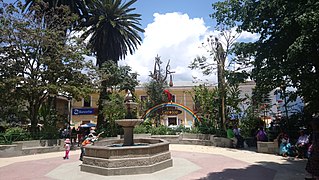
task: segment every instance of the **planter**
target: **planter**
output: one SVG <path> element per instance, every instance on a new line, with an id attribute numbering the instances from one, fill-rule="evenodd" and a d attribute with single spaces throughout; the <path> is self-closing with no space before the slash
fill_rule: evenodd
<path id="1" fill-rule="evenodd" d="M 253 137 L 247 137 L 249 138 L 244 138 L 244 140 L 248 146 L 249 147 L 257 147 L 257 142 L 255 138 Z"/>
<path id="2" fill-rule="evenodd" d="M 40 140 L 40 146 L 45 147 L 46 145 L 47 140 Z"/>
<path id="3" fill-rule="evenodd" d="M 49 139 L 51 140 L 47 140 L 47 146 L 56 146 L 57 144 L 57 139 Z"/>

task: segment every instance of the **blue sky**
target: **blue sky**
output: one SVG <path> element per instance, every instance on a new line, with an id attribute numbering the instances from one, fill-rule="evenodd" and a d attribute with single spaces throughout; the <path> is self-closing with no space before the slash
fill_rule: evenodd
<path id="1" fill-rule="evenodd" d="M 121 65 L 127 65 L 131 66 L 133 70 L 139 74 L 138 78 L 142 83 L 148 81 L 150 72 L 153 68 L 154 64 L 154 60 L 157 55 L 160 56 L 164 67 L 169 60 L 170 62 L 171 71 L 174 71 L 173 78 L 175 84 L 189 84 L 193 81 L 195 77 L 204 81 L 208 81 L 213 84 L 217 83 L 216 72 L 215 72 L 210 76 L 203 76 L 201 72 L 197 70 L 190 70 L 188 67 L 193 60 L 198 56 L 207 55 L 207 49 L 202 47 L 202 43 L 205 42 L 208 36 L 217 36 L 221 33 L 214 31 L 215 21 L 208 16 L 213 12 L 212 5 L 216 0 L 139 0 L 131 6 L 137 9 L 133 12 L 135 13 L 141 14 L 141 26 L 145 31 L 141 36 L 143 39 L 142 43 L 134 53 L 133 55 L 129 55 L 118 63 Z M 255 40 L 257 36 L 254 34 L 246 33 L 242 33 L 239 40 Z M 6 2 L 12 2 L 15 0 L 3 0 Z"/>
<path id="2" fill-rule="evenodd" d="M 148 25 L 146 24 L 152 23 L 154 18 L 152 14 L 157 13 L 164 14 L 174 12 L 186 13 L 187 14 L 192 18 L 203 18 L 206 24 L 212 26 L 213 26 L 213 19 L 209 17 L 209 14 L 211 14 L 213 10 L 212 8 L 212 4 L 217 1 L 209 0 L 139 0 L 131 7 L 133 7 L 137 8 L 135 12 L 141 14 L 142 16 L 142 25 L 144 28 Z"/>

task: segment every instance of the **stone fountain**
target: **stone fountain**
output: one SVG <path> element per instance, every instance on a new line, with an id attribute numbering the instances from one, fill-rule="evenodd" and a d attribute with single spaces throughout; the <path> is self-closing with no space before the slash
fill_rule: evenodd
<path id="1" fill-rule="evenodd" d="M 104 140 L 98 141 L 92 146 L 86 147 L 86 154 L 84 157 L 81 167 L 81 171 L 93 173 L 107 176 L 118 175 L 147 174 L 171 167 L 173 164 L 169 150 L 169 142 L 161 139 L 144 138 L 136 139 L 133 138 L 133 130 L 135 126 L 142 123 L 144 119 L 135 119 L 133 112 L 137 105 L 138 104 L 132 101 L 132 96 L 128 90 L 125 100 L 125 104 L 127 108 L 127 114 L 126 119 L 116 120 L 117 124 L 123 127 L 124 131 L 124 139 Z"/>

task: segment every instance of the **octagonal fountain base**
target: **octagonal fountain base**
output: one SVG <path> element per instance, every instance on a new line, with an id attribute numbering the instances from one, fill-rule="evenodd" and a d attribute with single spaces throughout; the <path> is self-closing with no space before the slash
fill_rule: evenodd
<path id="1" fill-rule="evenodd" d="M 83 162 L 81 166 L 81 171 L 107 176 L 122 175 L 143 174 L 147 174 L 151 173 L 168 168 L 173 166 L 173 164 L 169 150 L 169 142 L 159 139 L 134 139 L 134 146 L 122 146 L 123 140 L 103 140 L 96 142 L 94 146 L 86 147 L 86 154 L 84 157 Z"/>

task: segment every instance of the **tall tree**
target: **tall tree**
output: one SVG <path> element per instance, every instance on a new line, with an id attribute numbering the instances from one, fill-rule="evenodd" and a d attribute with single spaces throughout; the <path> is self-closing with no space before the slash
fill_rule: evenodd
<path id="1" fill-rule="evenodd" d="M 46 29 L 41 22 L 35 20 L 33 15 L 27 14 L 23 14 L 21 9 L 23 4 L 19 3 L 17 8 L 11 4 L 6 6 L 1 3 L 0 6 L 3 11 L 0 18 L 0 22 L 3 26 L 0 30 L 1 37 L 0 52 L 0 77 L 1 85 L 5 85 L 6 90 L 13 92 L 19 100 L 27 107 L 28 117 L 31 121 L 31 129 L 35 132 L 38 121 L 39 110 L 51 92 L 60 93 L 77 98 L 91 91 L 91 78 L 86 74 L 81 71 L 86 67 L 91 68 L 84 60 L 83 55 L 85 51 L 85 47 L 81 46 L 78 39 L 71 36 L 67 37 L 60 37 L 62 29 L 58 24 L 56 29 Z M 65 23 L 69 24 L 73 18 L 68 16 L 63 16 L 61 26 Z M 69 13 L 68 9 L 59 9 L 59 12 Z M 51 78 L 52 76 L 56 77 L 56 81 L 52 83 Z M 48 52 L 50 48 L 54 48 L 56 50 Z M 58 18 L 52 14 L 51 18 Z M 54 121 L 50 125 L 55 127 Z"/>
<path id="2" fill-rule="evenodd" d="M 31 13 L 39 14 L 43 14 L 43 12 L 45 12 L 64 6 L 68 7 L 70 11 L 69 10 L 70 14 L 68 15 L 74 14 L 78 15 L 80 21 L 74 21 L 71 23 L 77 24 L 75 23 L 80 24 L 81 21 L 88 17 L 88 15 L 87 4 L 93 3 L 92 2 L 92 0 L 25 0 L 25 3 L 23 9 L 24 11 L 28 11 Z M 40 7 L 38 8 L 32 8 L 36 6 Z M 47 23 L 46 17 L 45 16 L 44 19 Z"/>
<path id="3" fill-rule="evenodd" d="M 296 88 L 294 98 L 298 95 L 303 97 L 306 105 L 306 109 L 311 113 L 318 112 L 319 100 L 318 94 L 319 90 L 318 81 L 319 83 L 319 27 L 319 2 L 316 0 L 302 0 L 290 1 L 274 0 L 264 1 L 242 0 L 236 1 L 224 1 L 213 4 L 214 12 L 211 17 L 216 18 L 218 24 L 225 24 L 229 26 L 237 27 L 237 31 L 245 31 L 253 33 L 258 33 L 260 36 L 256 42 L 248 43 L 241 43 L 239 47 L 242 51 L 237 51 L 237 55 L 246 57 L 251 56 L 254 58 L 254 69 L 252 74 L 257 86 L 256 89 L 262 91 L 269 91 L 283 85 L 287 87 L 291 87 Z"/>
<path id="4" fill-rule="evenodd" d="M 73 29 L 78 25 L 83 23 L 88 16 L 87 8 L 86 3 L 90 3 L 92 0 L 25 0 L 25 4 L 23 6 L 23 12 L 26 12 L 28 15 L 33 17 L 38 23 L 42 23 L 43 28 L 51 30 L 59 31 L 60 35 L 56 37 L 58 43 L 62 43 L 59 45 L 63 46 L 65 42 L 62 40 L 67 36 L 69 31 Z M 50 112 L 49 116 L 56 117 L 56 103 L 57 91 L 50 90 L 49 94 L 51 94 L 48 98 L 48 104 Z M 51 71 L 48 81 L 52 84 L 58 81 L 59 77 L 55 75 L 56 68 L 54 67 L 55 63 L 48 65 L 48 71 Z M 53 56 L 58 53 L 54 51 L 58 49 L 48 46 L 46 54 L 52 59 L 59 61 L 58 57 Z M 64 18 L 71 18 L 68 22 L 63 21 Z M 65 11 L 66 8 L 69 11 Z"/>
<path id="5" fill-rule="evenodd" d="M 89 40 L 89 47 L 96 56 L 97 60 L 97 64 L 100 68 L 105 62 L 110 61 L 117 63 L 120 59 L 124 59 L 128 52 L 132 54 L 141 42 L 140 32 L 144 32 L 144 30 L 140 28 L 140 14 L 131 13 L 136 9 L 131 7 L 137 0 L 131 0 L 122 4 L 122 0 L 96 0 L 88 6 L 90 17 L 86 23 L 88 27 L 83 36 L 87 37 L 91 36 Z M 107 89 L 109 86 L 108 81 L 103 81 L 100 91 L 100 95 L 98 111 L 102 112 L 103 108 L 103 102 L 107 97 Z M 98 113 L 97 128 L 101 127 L 105 117 L 103 113 Z"/>
<path id="6" fill-rule="evenodd" d="M 164 94 L 164 90 L 168 87 L 167 78 L 167 76 L 172 74 L 173 72 L 170 71 L 170 70 L 169 60 L 167 64 L 166 63 L 165 71 L 162 67 L 162 63 L 163 63 L 158 55 L 155 58 L 155 60 L 153 72 L 150 72 L 150 75 L 151 79 L 148 83 L 144 84 L 144 88 L 145 88 L 148 99 L 142 103 L 144 107 L 142 109 L 146 110 L 151 108 L 159 104 L 166 102 L 170 101 L 169 100 L 168 96 Z M 161 118 L 159 113 L 155 113 L 150 116 L 151 118 L 155 118 L 155 122 L 156 126 L 160 126 L 160 118 Z M 170 82 L 169 85 L 172 86 L 172 81 L 170 78 Z"/>
<path id="7" fill-rule="evenodd" d="M 102 131 L 101 127 L 105 132 L 107 136 L 116 136 L 118 132 L 117 130 L 117 126 L 115 122 L 116 119 L 123 118 L 125 117 L 124 99 L 122 91 L 130 90 L 134 95 L 135 87 L 139 84 L 136 78 L 137 74 L 131 72 L 131 67 L 127 66 L 118 66 L 112 61 L 108 61 L 103 64 L 98 70 L 99 74 L 99 81 L 101 82 L 108 81 L 108 94 L 107 98 L 103 102 L 103 110 L 98 113 L 103 113 L 103 116 L 105 116 L 107 121 L 103 121 L 98 131 Z"/>
<path id="8" fill-rule="evenodd" d="M 212 36 L 208 37 L 207 40 L 208 44 L 205 45 L 205 47 L 209 53 L 209 57 L 204 56 L 195 58 L 193 62 L 189 66 L 189 68 L 194 69 L 200 69 L 204 75 L 209 75 L 213 73 L 217 69 L 218 90 L 219 94 L 219 108 L 218 113 L 219 123 L 218 123 L 221 129 L 224 128 L 224 124 L 226 121 L 226 108 L 227 84 L 225 79 L 230 73 L 226 74 L 226 69 L 229 65 L 226 65 L 226 58 L 230 53 L 234 44 L 235 40 L 238 38 L 239 34 L 234 34 L 231 30 L 227 30 L 217 27 L 216 27 L 223 31 L 221 32 L 222 41 L 220 41 L 217 37 L 213 38 Z M 213 63 L 211 62 L 211 58 L 213 59 Z M 224 42 L 224 48 L 222 42 Z"/>

